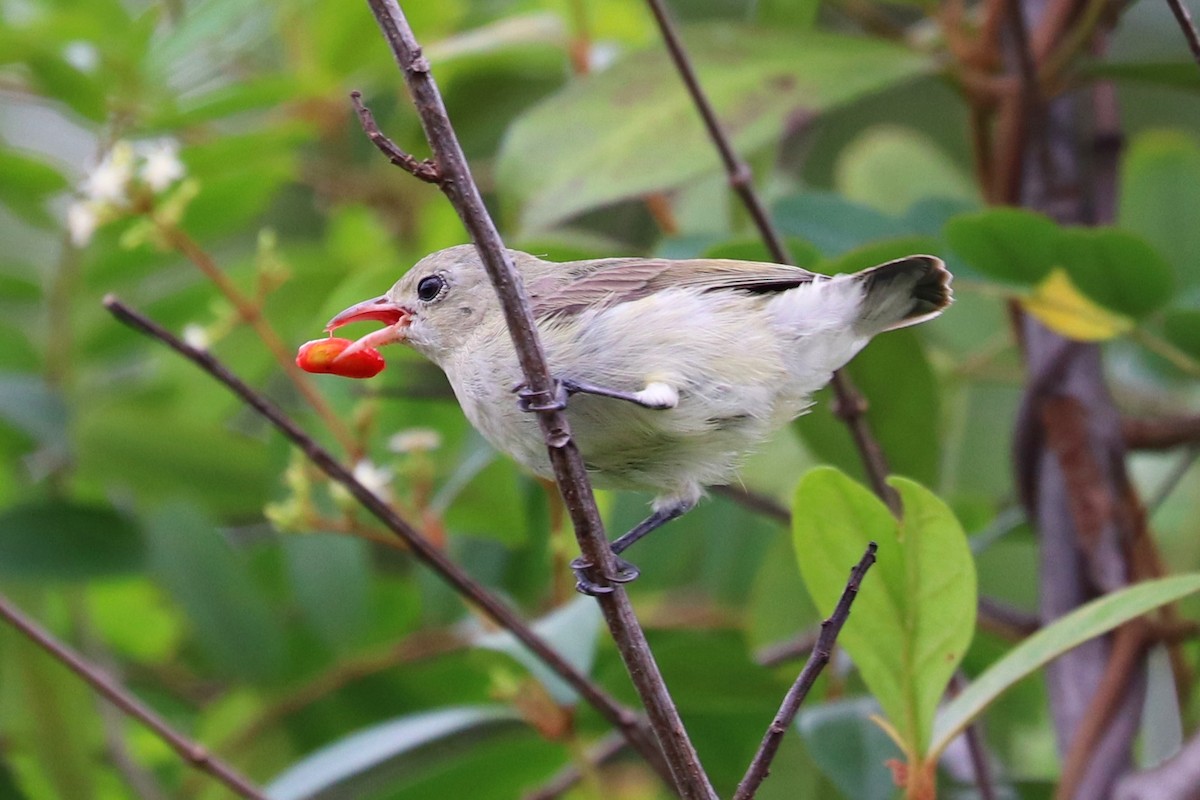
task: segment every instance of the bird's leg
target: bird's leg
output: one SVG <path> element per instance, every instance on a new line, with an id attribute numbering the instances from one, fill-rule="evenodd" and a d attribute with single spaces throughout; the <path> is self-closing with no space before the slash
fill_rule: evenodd
<path id="1" fill-rule="evenodd" d="M 627 583 L 637 578 L 640 573 L 638 567 L 618 556 L 636 542 L 660 527 L 684 514 L 696 506 L 696 500 L 690 498 L 686 500 L 677 500 L 655 511 L 643 521 L 611 543 L 610 549 L 617 557 L 617 574 L 606 576 L 610 582 Z M 612 591 L 611 587 L 597 585 L 588 577 L 588 573 L 595 565 L 581 557 L 574 560 L 569 564 L 577 579 L 576 590 L 581 593 L 591 595 L 606 594 Z"/>
<path id="2" fill-rule="evenodd" d="M 679 400 L 678 391 L 667 383 L 660 381 L 649 381 L 643 389 L 636 392 L 624 392 L 564 378 L 561 382 L 568 394 L 582 393 L 622 400 L 652 410 L 663 410 L 675 407 Z"/>
<path id="3" fill-rule="evenodd" d="M 652 410 L 663 410 L 675 407 L 679 400 L 678 391 L 669 384 L 661 381 L 649 381 L 643 389 L 635 392 L 619 391 L 571 379 L 557 379 L 556 383 L 555 396 L 549 403 L 539 402 L 529 394 L 524 382 L 513 387 L 518 396 L 518 407 L 524 411 L 537 411 L 551 408 L 557 410 L 565 407 L 566 398 L 574 394 L 589 394 L 621 400 Z"/>

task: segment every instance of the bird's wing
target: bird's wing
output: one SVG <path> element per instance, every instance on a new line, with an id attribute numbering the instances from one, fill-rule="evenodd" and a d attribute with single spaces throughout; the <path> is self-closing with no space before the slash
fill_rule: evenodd
<path id="1" fill-rule="evenodd" d="M 714 259 L 678 260 L 656 259 L 606 259 L 597 261 L 564 263 L 554 274 L 532 284 L 531 291 L 535 314 L 539 316 L 558 316 L 575 314 L 592 307 L 605 307 L 642 298 L 668 288 L 691 288 L 703 291 L 745 291 L 757 293 L 783 291 L 809 282 L 820 276 L 802 269 L 778 264 Z"/>

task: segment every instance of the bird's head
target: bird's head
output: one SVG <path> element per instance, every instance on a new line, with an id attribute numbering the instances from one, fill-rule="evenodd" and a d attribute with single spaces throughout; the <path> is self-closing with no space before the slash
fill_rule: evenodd
<path id="1" fill-rule="evenodd" d="M 384 323 L 384 327 L 356 340 L 349 351 L 401 342 L 407 343 L 436 363 L 440 363 L 466 339 L 466 335 L 487 319 L 494 319 L 499 307 L 494 292 L 473 245 L 460 245 L 431 254 L 420 261 L 384 294 L 349 307 L 332 318 L 325 328 L 330 332 L 353 322 L 376 321 Z"/>

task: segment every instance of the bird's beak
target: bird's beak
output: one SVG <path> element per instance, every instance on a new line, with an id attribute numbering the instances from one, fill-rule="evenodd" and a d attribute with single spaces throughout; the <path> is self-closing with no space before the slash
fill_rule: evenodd
<path id="1" fill-rule="evenodd" d="M 333 317 L 324 328 L 328 333 L 348 324 L 361 321 L 379 321 L 384 323 L 386 327 L 361 337 L 345 350 L 342 355 L 368 347 L 377 347 L 403 341 L 412 317 L 412 312 L 393 301 L 385 295 L 359 303 L 344 310 Z"/>

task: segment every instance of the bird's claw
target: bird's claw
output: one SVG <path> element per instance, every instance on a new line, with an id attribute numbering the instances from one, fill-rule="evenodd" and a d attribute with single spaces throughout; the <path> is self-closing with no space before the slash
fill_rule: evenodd
<path id="1" fill-rule="evenodd" d="M 576 592 L 592 596 L 606 595 L 614 592 L 614 587 L 609 585 L 601 585 L 592 580 L 589 573 L 597 566 L 591 562 L 581 557 L 573 560 L 570 566 L 576 578 Z M 610 583 L 624 584 L 635 580 L 640 574 L 640 570 L 633 564 L 619 557 L 615 556 L 617 568 L 615 574 L 605 576 Z"/>
<path id="2" fill-rule="evenodd" d="M 558 411 L 566 409 L 569 390 L 564 382 L 555 380 L 552 391 L 542 392 L 535 392 L 529 389 L 527 384 L 523 382 L 516 384 L 511 390 L 517 394 L 517 405 L 522 412 Z"/>

